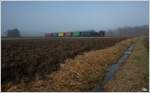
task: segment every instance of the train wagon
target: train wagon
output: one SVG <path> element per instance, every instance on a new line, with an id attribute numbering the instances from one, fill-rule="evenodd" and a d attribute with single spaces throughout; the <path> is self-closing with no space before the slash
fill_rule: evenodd
<path id="1" fill-rule="evenodd" d="M 87 31 L 81 32 L 80 36 L 83 37 L 97 37 L 98 35 L 98 33 L 97 32 L 93 30 L 91 30 Z"/>
<path id="2" fill-rule="evenodd" d="M 72 36 L 75 37 L 80 37 L 80 32 L 72 32 Z"/>
<path id="3" fill-rule="evenodd" d="M 85 32 L 80 32 L 80 36 L 83 37 L 89 37 L 90 36 L 90 32 L 88 31 L 83 31 Z"/>
<path id="4" fill-rule="evenodd" d="M 58 32 L 58 37 L 64 37 L 64 32 Z"/>
<path id="5" fill-rule="evenodd" d="M 58 33 L 52 33 L 52 37 L 58 37 Z"/>
<path id="6" fill-rule="evenodd" d="M 47 33 L 46 32 L 45 37 L 52 37 L 52 33 Z"/>
<path id="7" fill-rule="evenodd" d="M 71 35 L 71 32 L 65 32 L 64 35 L 66 37 L 71 37 L 72 33 Z"/>

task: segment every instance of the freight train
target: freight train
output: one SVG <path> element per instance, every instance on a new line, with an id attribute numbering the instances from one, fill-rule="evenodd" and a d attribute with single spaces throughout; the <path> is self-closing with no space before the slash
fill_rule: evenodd
<path id="1" fill-rule="evenodd" d="M 65 32 L 51 33 L 47 33 L 46 32 L 45 37 L 104 37 L 105 35 L 105 31 L 101 30 L 99 32 L 93 31 L 95 30 L 91 30 L 89 31 L 81 31 L 69 32 Z"/>

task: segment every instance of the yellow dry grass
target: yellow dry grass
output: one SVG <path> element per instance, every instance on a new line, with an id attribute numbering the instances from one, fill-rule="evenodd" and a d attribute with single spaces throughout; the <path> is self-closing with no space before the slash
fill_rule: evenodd
<path id="1" fill-rule="evenodd" d="M 135 47 L 132 54 L 127 61 L 120 69 L 116 74 L 115 78 L 114 79 L 114 80 L 107 82 L 104 86 L 104 90 L 108 92 L 138 92 L 142 91 L 142 88 L 147 87 L 148 87 L 148 52 L 144 46 L 143 42 L 145 42 L 138 38 L 136 42 Z"/>
<path id="2" fill-rule="evenodd" d="M 54 81 L 51 85 L 52 90 L 57 91 L 88 91 L 92 89 L 95 86 L 96 82 L 102 80 L 103 77 L 107 67 L 111 64 L 115 62 L 120 57 L 124 50 L 128 47 L 131 42 L 128 42 L 131 40 L 128 40 L 121 42 L 114 46 L 113 47 L 102 50 L 99 50 L 86 53 L 82 55 L 77 56 L 75 59 L 70 60 L 66 60 L 65 64 L 63 64 L 61 65 L 61 69 L 57 72 L 53 74 L 53 81 Z"/>

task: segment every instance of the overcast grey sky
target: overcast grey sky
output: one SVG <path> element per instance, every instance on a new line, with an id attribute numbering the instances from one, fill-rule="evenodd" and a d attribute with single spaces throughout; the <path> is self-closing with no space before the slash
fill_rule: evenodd
<path id="1" fill-rule="evenodd" d="M 147 25 L 149 20 L 148 17 L 149 17 L 148 12 L 148 2 L 146 1 L 125 1 L 121 2 L 117 1 L 106 1 L 108 2 L 100 1 L 81 2 L 77 1 L 47 1 L 48 2 L 40 1 L 27 1 L 23 2 L 17 1 L 4 1 L 6 2 L 2 2 L 2 18 L 1 16 L 2 23 L 1 28 L 2 26 L 2 35 L 4 35 L 4 31 L 8 30 L 9 29 L 18 28 L 21 32 L 22 35 L 27 36 L 25 35 L 35 36 L 44 35 L 44 33 L 49 32 L 70 31 L 90 30 L 92 29 L 97 31 L 103 29 L 105 30 L 112 29 L 120 27 L 129 26 L 143 25 Z"/>

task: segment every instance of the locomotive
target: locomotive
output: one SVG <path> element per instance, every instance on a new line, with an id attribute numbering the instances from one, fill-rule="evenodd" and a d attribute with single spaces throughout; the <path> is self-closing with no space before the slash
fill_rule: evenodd
<path id="1" fill-rule="evenodd" d="M 45 37 L 104 37 L 105 35 L 105 31 L 103 30 L 99 30 L 101 31 L 97 32 L 93 30 L 88 30 L 90 31 L 79 31 L 69 32 L 65 32 L 51 33 L 47 33 L 46 32 Z"/>

